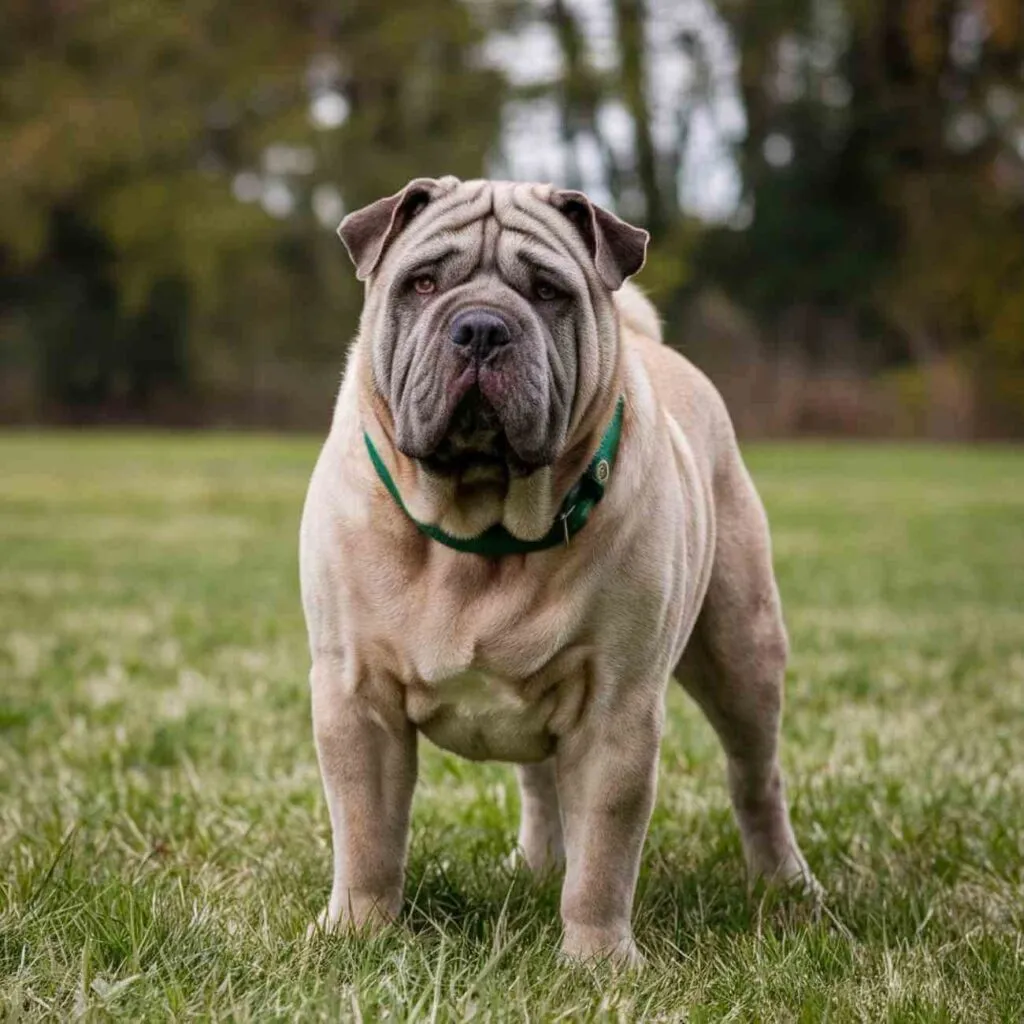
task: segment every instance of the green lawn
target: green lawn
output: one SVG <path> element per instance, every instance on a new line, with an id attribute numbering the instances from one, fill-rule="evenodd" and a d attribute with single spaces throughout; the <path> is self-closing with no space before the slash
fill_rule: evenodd
<path id="1" fill-rule="evenodd" d="M 748 457 L 770 513 L 792 647 L 784 751 L 798 835 L 829 900 L 822 916 L 748 897 L 717 744 L 696 710 L 673 686 L 658 802 L 645 856 L 634 920 L 649 966 L 639 977 L 558 964 L 557 884 L 536 888 L 504 863 L 515 833 L 517 796 L 510 768 L 467 764 L 423 744 L 403 929 L 370 942 L 302 936 L 329 891 L 329 831 L 312 746 L 295 554 L 298 516 L 317 445 L 310 440 L 225 436 L 6 434 L 0 445 L 0 1018 L 303 1019 L 923 1020 L 1020 1021 L 1024 1010 L 1024 450 L 879 449 L 824 445 L 751 447 Z"/>

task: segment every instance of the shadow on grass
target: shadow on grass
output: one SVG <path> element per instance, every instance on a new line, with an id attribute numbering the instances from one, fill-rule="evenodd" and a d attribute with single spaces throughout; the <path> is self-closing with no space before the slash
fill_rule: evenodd
<path id="1" fill-rule="evenodd" d="M 878 942 L 908 946 L 920 941 L 923 926 L 941 927 L 936 915 L 936 893 L 927 880 L 910 878 L 903 873 L 877 878 L 830 864 L 821 877 L 829 891 L 821 902 L 795 892 L 748 885 L 738 843 L 724 838 L 697 861 L 678 859 L 662 841 L 645 857 L 633 912 L 634 928 L 641 946 L 651 951 L 662 951 L 668 959 L 682 955 L 709 936 L 725 939 L 746 936 L 775 943 L 807 938 L 813 948 L 828 949 L 832 958 L 843 945 Z M 483 839 L 439 852 L 433 842 L 414 851 L 408 871 L 403 922 L 412 934 L 456 937 L 478 943 L 493 941 L 496 932 L 506 928 L 530 938 L 559 928 L 560 874 L 536 880 L 523 868 L 514 868 Z"/>
<path id="2" fill-rule="evenodd" d="M 511 929 L 526 936 L 539 937 L 541 932 L 560 928 L 559 911 L 561 872 L 539 879 L 478 844 L 440 855 L 435 849 L 421 848 L 412 856 L 407 878 L 403 923 L 413 934 L 437 934 L 480 942 L 488 942 L 499 928 Z M 702 934 L 734 935 L 784 931 L 830 923 L 828 913 L 822 914 L 811 901 L 797 895 L 761 890 L 748 891 L 741 859 L 731 850 L 714 850 L 701 862 L 684 867 L 658 855 L 645 859 L 634 908 L 634 926 L 639 939 L 644 946 L 685 950 Z"/>

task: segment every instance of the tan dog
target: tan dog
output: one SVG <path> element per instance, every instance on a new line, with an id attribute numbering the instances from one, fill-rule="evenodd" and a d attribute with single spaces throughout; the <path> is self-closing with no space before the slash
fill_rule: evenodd
<path id="1" fill-rule="evenodd" d="M 561 908 L 566 954 L 635 959 L 630 919 L 640 857 L 654 799 L 666 687 L 676 672 L 717 731 L 727 754 L 730 789 L 750 871 L 757 877 L 814 885 L 791 829 L 776 755 L 787 643 L 772 569 L 766 517 L 740 456 L 724 403 L 704 376 L 661 342 L 655 310 L 625 279 L 642 266 L 648 236 L 574 193 L 541 185 L 419 178 L 401 192 L 347 216 L 339 230 L 367 290 L 359 335 L 350 355 L 331 430 L 311 480 L 301 531 L 302 590 L 312 656 L 311 686 L 315 736 L 334 835 L 333 888 L 323 927 L 374 927 L 400 911 L 411 801 L 417 773 L 417 733 L 464 757 L 517 762 L 522 795 L 521 854 L 533 871 L 566 863 Z"/>

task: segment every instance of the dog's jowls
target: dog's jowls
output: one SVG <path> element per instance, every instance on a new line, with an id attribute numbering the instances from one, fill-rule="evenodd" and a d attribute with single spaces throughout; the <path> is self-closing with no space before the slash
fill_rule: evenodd
<path id="1" fill-rule="evenodd" d="M 791 830 L 776 753 L 787 647 L 763 509 L 742 461 L 724 405 L 706 377 L 660 342 L 657 316 L 627 280 L 643 263 L 647 236 L 575 193 L 538 185 L 424 178 L 346 218 L 339 230 L 367 290 L 358 338 L 352 348 L 330 431 L 310 484 L 301 531 L 302 590 L 312 656 L 311 685 L 315 737 L 333 831 L 334 881 L 323 927 L 376 927 L 399 912 L 419 733 L 466 758 L 515 761 L 522 793 L 521 857 L 534 872 L 563 867 L 563 951 L 572 957 L 637 958 L 629 917 L 653 798 L 666 688 L 675 675 L 707 715 L 724 745 L 733 804 L 750 873 L 781 883 L 814 885 Z M 620 397 L 624 400 L 621 440 L 605 497 L 567 545 L 495 558 L 460 552 L 422 533 L 413 519 L 458 538 L 476 537 L 497 524 L 524 542 L 544 537 L 610 424 Z M 386 466 L 407 511 L 390 496 L 368 457 L 364 430 Z"/>

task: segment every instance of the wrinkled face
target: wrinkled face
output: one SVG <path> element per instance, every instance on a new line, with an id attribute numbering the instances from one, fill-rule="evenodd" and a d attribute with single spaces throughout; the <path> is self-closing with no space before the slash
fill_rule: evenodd
<path id="1" fill-rule="evenodd" d="M 641 259 L 646 235 L 590 205 L 579 193 L 553 193 L 548 186 L 421 179 L 399 194 L 352 215 L 340 229 L 362 277 L 370 277 L 361 331 L 371 346 L 374 383 L 392 413 L 397 447 L 433 472 L 468 480 L 506 480 L 555 462 L 587 408 L 609 387 L 618 351 L 610 285 L 617 287 L 625 275 L 606 236 L 630 233 L 626 265 Z M 366 219 L 377 207 L 376 224 Z"/>

